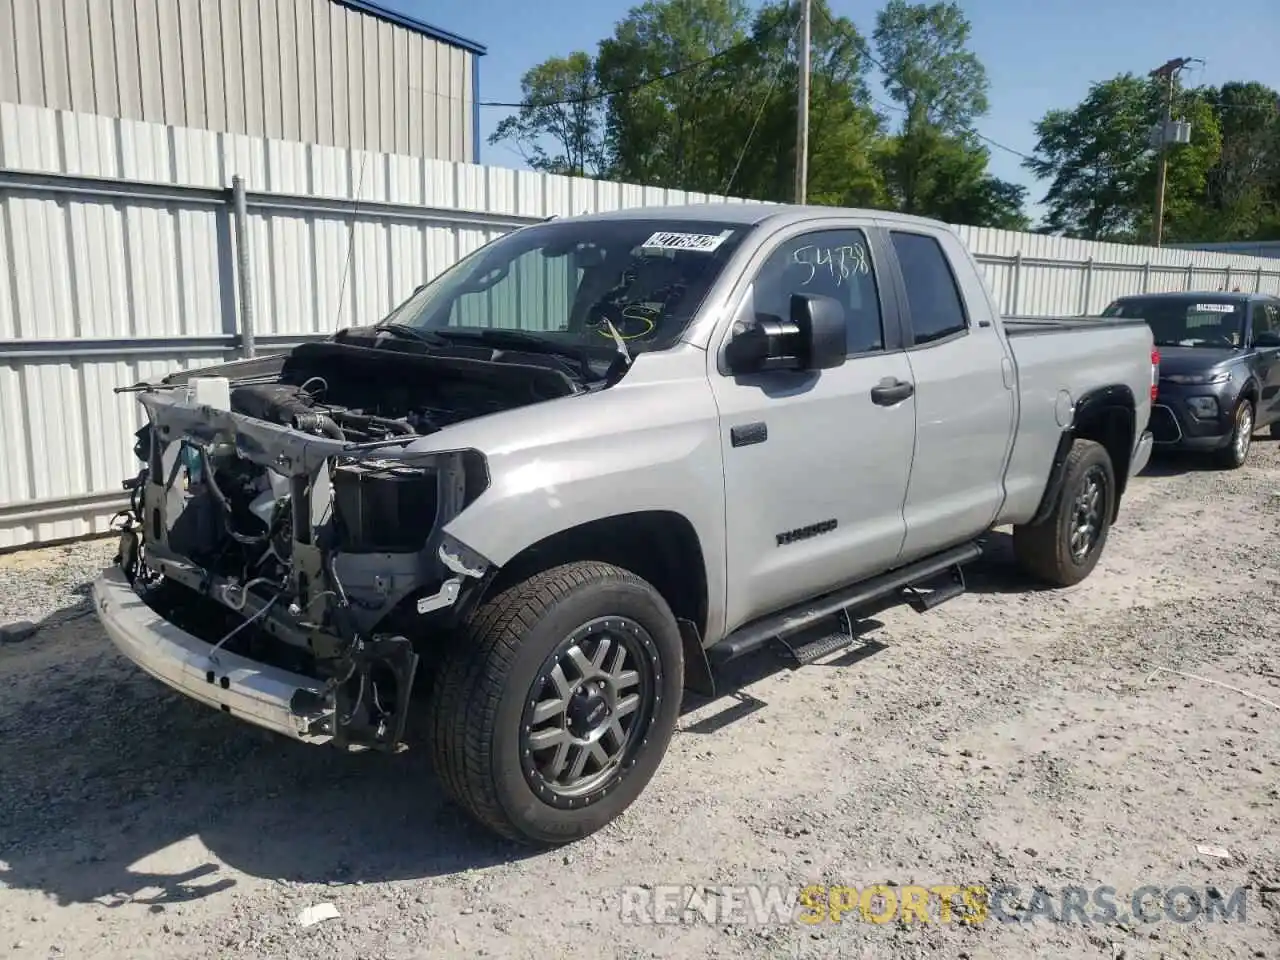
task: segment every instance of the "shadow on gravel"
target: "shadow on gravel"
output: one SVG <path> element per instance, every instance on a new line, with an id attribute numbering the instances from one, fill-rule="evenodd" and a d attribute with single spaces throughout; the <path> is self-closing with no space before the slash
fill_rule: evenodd
<path id="1" fill-rule="evenodd" d="M 716 674 L 717 696 L 713 699 L 686 691 L 682 708 L 684 714 L 715 705 L 722 707 L 718 711 L 681 728 L 685 734 L 709 735 L 741 721 L 767 707 L 768 703 L 754 696 L 746 688 L 784 670 L 801 669 L 785 657 L 784 647 L 775 643 L 723 666 Z M 867 616 L 853 623 L 858 644 L 838 654 L 833 654 L 807 665 L 809 669 L 849 667 L 888 647 L 866 636 L 885 625 L 870 616 L 869 610 Z"/>
<path id="2" fill-rule="evenodd" d="M 982 539 L 983 552 L 981 558 L 963 568 L 967 592 L 981 595 L 1018 594 L 1040 592 L 1051 589 L 1031 579 L 1019 566 L 1014 555 L 1012 534 L 1002 530 L 988 532 Z"/>
<path id="3" fill-rule="evenodd" d="M 1164 450 L 1153 453 L 1148 465 L 1139 476 L 1144 477 L 1170 477 L 1190 473 L 1200 473 L 1231 472 L 1217 465 L 1211 454 Z M 1257 448 L 1265 444 L 1275 445 L 1275 440 L 1264 431 L 1255 433 L 1252 443 L 1255 449 L 1250 452 L 1250 459 L 1246 461 L 1246 466 L 1250 465 L 1258 452 Z"/>
<path id="4" fill-rule="evenodd" d="M 521 859 L 536 853 L 487 834 L 444 800 L 422 749 L 398 755 L 343 755 L 325 748 L 297 744 L 239 723 L 163 687 L 115 653 L 85 602 L 49 615 L 31 640 L 0 647 L 0 781 L 0 886 L 41 891 L 63 904 L 97 901 L 113 907 L 127 902 L 160 905 L 202 898 L 236 885 L 218 861 L 257 878 L 340 884 L 422 878 Z"/>
<path id="5" fill-rule="evenodd" d="M 8 691 L 0 704 L 0 883 L 12 888 L 39 890 L 64 903 L 89 902 L 163 904 L 203 898 L 236 885 L 221 864 L 255 877 L 313 883 L 366 883 L 438 876 L 534 856 L 537 852 L 496 839 L 445 800 L 421 748 L 397 756 L 347 755 L 291 742 L 235 721 L 166 689 L 116 653 L 91 614 L 87 584 L 76 591 L 85 600 L 45 618 L 35 638 L 0 648 L 0 683 Z M 710 734 L 767 706 L 746 688 L 791 665 L 770 648 L 730 665 L 717 676 L 719 711 L 684 728 L 689 733 Z M 992 534 L 985 557 L 966 570 L 974 592 L 1010 592 L 1031 589 L 1013 564 L 1008 535 Z M 812 664 L 813 669 L 850 666 L 886 648 L 867 635 L 884 625 L 874 615 L 900 602 L 891 599 L 864 611 L 857 625 L 860 645 Z M 709 705 L 709 700 L 689 694 L 685 712 Z"/>
<path id="6" fill-rule="evenodd" d="M 0 704 L 0 885 L 43 892 L 62 904 L 80 903 L 165 905 L 200 899 L 236 886 L 223 865 L 257 878 L 313 883 L 354 884 L 438 876 L 534 856 L 539 852 L 497 839 L 468 819 L 442 796 L 424 750 L 410 750 L 398 756 L 339 754 L 329 749 L 296 744 L 238 722 L 163 687 L 116 653 L 92 616 L 87 585 L 77 591 L 86 600 L 46 617 L 34 638 L 0 648 L 0 681 L 9 691 Z M 718 677 L 719 702 L 729 708 L 687 731 L 709 734 L 766 705 L 743 688 L 788 667 L 786 661 L 766 651 L 733 664 Z M 871 640 L 814 667 L 849 665 L 885 647 Z M 686 713 L 709 701 L 689 694 Z M 869 618 L 860 623 L 860 634 L 883 625 Z"/>
<path id="7" fill-rule="evenodd" d="M 1189 473 L 1206 473 L 1219 472 L 1223 469 L 1217 466 L 1210 455 L 1170 451 L 1164 451 L 1153 454 L 1147 466 L 1139 476 L 1144 477 L 1171 477 Z"/>

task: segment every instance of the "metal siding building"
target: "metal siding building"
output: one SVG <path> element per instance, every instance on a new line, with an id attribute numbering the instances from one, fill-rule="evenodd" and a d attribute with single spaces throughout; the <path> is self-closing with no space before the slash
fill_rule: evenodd
<path id="1" fill-rule="evenodd" d="M 0 101 L 267 138 L 471 163 L 478 162 L 478 61 L 485 47 L 364 0 L 0 0 Z"/>
<path id="2" fill-rule="evenodd" d="M 1222 253 L 1239 254 L 1248 256 L 1268 258 L 1280 258 L 1280 240 L 1273 241 L 1246 241 L 1203 243 L 1198 244 L 1192 243 L 1170 244 L 1174 248 Z"/>

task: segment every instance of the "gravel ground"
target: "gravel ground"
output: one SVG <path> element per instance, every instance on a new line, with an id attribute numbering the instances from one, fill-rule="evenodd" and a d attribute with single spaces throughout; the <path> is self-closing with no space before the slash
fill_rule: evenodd
<path id="1" fill-rule="evenodd" d="M 635 806 L 607 830 L 567 850 L 532 854 L 489 838 L 443 801 L 419 751 L 394 758 L 341 755 L 277 740 L 169 692 L 115 655 L 86 606 L 87 582 L 113 552 L 102 542 L 0 557 L 0 623 L 23 618 L 43 624 L 36 636 L 0 650 L 0 957 L 585 957 L 1065 957 L 1280 957 L 1280 668 L 1275 614 L 1280 584 L 1280 445 L 1260 438 L 1245 469 L 1227 475 L 1184 462 L 1158 463 L 1135 482 L 1100 568 L 1077 589 L 1031 592 L 1010 567 L 1007 536 L 992 534 L 986 559 L 971 569 L 971 592 L 922 617 L 901 606 L 876 612 L 859 651 L 790 673 L 762 655 L 733 676 L 739 692 L 689 710 L 660 774 Z M 1031 890 L 1041 884 L 1060 906 L 1063 888 L 1112 886 L 1122 910 L 1139 886 L 1245 889 L 1244 920 L 1073 922 L 870 923 L 851 913 L 840 924 L 696 922 L 660 926 L 625 923 L 620 910 L 623 885 L 763 885 L 1018 886 L 1005 909 L 1035 905 Z M 341 916 L 303 929 L 297 914 L 314 903 L 333 903 Z"/>

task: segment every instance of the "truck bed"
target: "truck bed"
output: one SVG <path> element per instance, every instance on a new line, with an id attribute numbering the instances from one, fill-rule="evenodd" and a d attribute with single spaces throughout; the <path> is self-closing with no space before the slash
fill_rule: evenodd
<path id="1" fill-rule="evenodd" d="M 1018 422 L 1008 475 L 1007 496 L 1001 519 L 1005 522 L 1024 522 L 1033 515 L 1041 497 L 1043 472 L 1037 465 L 1052 462 L 1061 431 L 1067 426 L 1082 395 L 1100 383 L 1125 385 L 1133 395 L 1137 424 L 1144 430 L 1150 414 L 1150 399 L 1152 334 L 1142 320 L 1118 320 L 1107 318 L 1071 318 L 1021 317 L 1002 321 L 1015 362 L 1019 401 Z"/>
<path id="2" fill-rule="evenodd" d="M 1114 327 L 1143 325 L 1145 320 L 1130 318 L 1113 318 L 1091 317 L 1061 318 L 1037 316 L 1005 317 L 1003 323 L 1007 336 L 1014 337 L 1048 333 L 1069 332 Z"/>

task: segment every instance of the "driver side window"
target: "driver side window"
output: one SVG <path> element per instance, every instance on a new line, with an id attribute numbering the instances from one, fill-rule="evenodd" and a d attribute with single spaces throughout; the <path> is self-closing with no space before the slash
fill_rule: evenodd
<path id="1" fill-rule="evenodd" d="M 1260 302 L 1253 305 L 1252 332 L 1253 339 L 1256 343 L 1261 336 L 1269 334 L 1273 336 L 1280 333 L 1280 307 L 1271 303 Z"/>
<path id="2" fill-rule="evenodd" d="M 848 356 L 884 350 L 884 335 L 880 300 L 866 234 L 857 229 L 842 229 L 803 234 L 783 242 L 770 256 L 757 275 L 753 287 L 754 313 L 786 320 L 790 313 L 790 299 L 793 294 L 817 294 L 835 299 L 845 311 Z"/>

